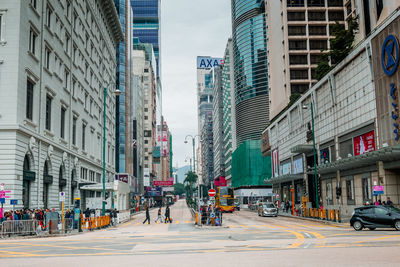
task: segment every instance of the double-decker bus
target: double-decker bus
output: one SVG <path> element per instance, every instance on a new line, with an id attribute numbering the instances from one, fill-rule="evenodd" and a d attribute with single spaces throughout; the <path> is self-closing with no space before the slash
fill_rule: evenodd
<path id="1" fill-rule="evenodd" d="M 221 187 L 217 187 L 216 204 L 216 206 L 220 208 L 221 211 L 226 212 L 233 212 L 235 209 L 235 204 L 234 191 L 232 187 L 228 187 L 224 186 L 225 187 L 219 186 Z"/>

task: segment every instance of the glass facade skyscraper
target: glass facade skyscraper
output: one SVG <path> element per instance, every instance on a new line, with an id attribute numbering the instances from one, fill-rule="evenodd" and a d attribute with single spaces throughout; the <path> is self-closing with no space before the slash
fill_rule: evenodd
<path id="1" fill-rule="evenodd" d="M 116 109 L 116 172 L 123 173 L 129 173 L 133 174 L 133 161 L 132 146 L 130 145 L 128 140 L 132 140 L 131 136 L 133 132 L 131 116 L 133 116 L 132 111 L 131 95 L 132 93 L 130 88 L 131 56 L 132 43 L 131 39 L 131 30 L 132 10 L 130 0 L 114 0 L 116 8 L 120 21 L 124 35 L 124 41 L 117 45 L 116 54 L 117 58 L 116 79 L 116 87 L 122 92 L 118 98 L 117 96 Z"/>
<path id="2" fill-rule="evenodd" d="M 161 76 L 160 75 L 160 16 L 161 0 L 131 0 L 131 3 L 133 11 L 133 36 L 139 38 L 141 43 L 149 43 L 153 45 L 157 66 L 157 77 Z"/>
<path id="3" fill-rule="evenodd" d="M 266 23 L 265 4 L 264 0 L 232 0 L 232 29 L 234 72 L 235 95 L 236 117 L 236 124 L 237 142 L 238 146 L 246 140 L 255 139 L 259 139 L 264 128 L 269 120 L 268 74 L 267 69 L 267 53 L 266 38 L 267 34 Z"/>

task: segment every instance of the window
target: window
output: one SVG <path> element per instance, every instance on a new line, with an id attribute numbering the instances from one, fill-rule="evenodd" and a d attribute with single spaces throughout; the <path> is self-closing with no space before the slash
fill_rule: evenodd
<path id="1" fill-rule="evenodd" d="M 309 26 L 309 35 L 326 35 L 327 33 L 327 31 L 326 26 Z"/>
<path id="2" fill-rule="evenodd" d="M 50 69 L 50 62 L 51 52 L 49 48 L 47 46 L 45 49 L 45 66 L 49 71 Z"/>
<path id="3" fill-rule="evenodd" d="M 353 144 L 352 139 L 348 139 L 348 140 L 343 141 L 339 143 L 339 156 L 343 159 L 348 157 L 353 154 Z"/>
<path id="4" fill-rule="evenodd" d="M 290 70 L 290 79 L 294 80 L 303 79 L 308 79 L 308 70 Z"/>
<path id="5" fill-rule="evenodd" d="M 33 91 L 34 83 L 28 79 L 27 82 L 27 91 L 26 108 L 26 117 L 27 119 L 32 120 L 33 118 L 33 96 L 34 98 Z"/>
<path id="6" fill-rule="evenodd" d="M 326 17 L 325 12 L 315 12 L 309 11 L 308 14 L 308 20 L 311 21 L 325 21 Z"/>
<path id="7" fill-rule="evenodd" d="M 293 36 L 306 35 L 306 27 L 304 26 L 288 26 L 288 34 L 289 36 Z"/>
<path id="8" fill-rule="evenodd" d="M 310 88 L 308 87 L 310 87 L 308 83 L 306 84 L 291 84 L 291 93 L 293 94 L 298 93 L 302 94 Z"/>
<path id="9" fill-rule="evenodd" d="M 64 88 L 66 89 L 70 89 L 68 88 L 69 82 L 69 72 L 66 68 L 65 70 L 64 81 Z"/>
<path id="10" fill-rule="evenodd" d="M 144 120 L 148 120 L 148 116 L 144 116 Z"/>
<path id="11" fill-rule="evenodd" d="M 328 0 L 328 7 L 343 7 L 343 0 Z"/>
<path id="12" fill-rule="evenodd" d="M 65 119 L 66 109 L 63 107 L 61 107 L 61 125 L 60 134 L 61 138 L 65 139 Z"/>
<path id="13" fill-rule="evenodd" d="M 308 64 L 307 55 L 290 55 L 289 57 L 289 61 L 291 65 L 299 65 L 299 64 L 301 65 Z"/>
<path id="14" fill-rule="evenodd" d="M 305 21 L 305 13 L 303 12 L 289 12 L 288 11 L 287 16 L 288 21 Z"/>
<path id="15" fill-rule="evenodd" d="M 72 96 L 75 97 L 76 89 L 76 81 L 74 78 L 72 81 Z"/>
<path id="16" fill-rule="evenodd" d="M 287 0 L 287 7 L 295 7 L 304 6 L 304 0 Z"/>
<path id="17" fill-rule="evenodd" d="M 93 100 L 94 99 L 90 98 L 89 114 L 92 115 L 92 112 Z"/>
<path id="18" fill-rule="evenodd" d="M 50 30 L 51 28 L 51 19 L 53 11 L 51 7 L 49 6 L 47 6 L 46 9 L 46 25 Z"/>
<path id="19" fill-rule="evenodd" d="M 329 11 L 328 13 L 328 17 L 329 21 L 344 21 L 344 12 L 342 11 Z"/>
<path id="20" fill-rule="evenodd" d="M 378 216 L 386 216 L 388 212 L 386 209 L 380 207 L 376 207 L 375 210 L 375 214 Z"/>
<path id="21" fill-rule="evenodd" d="M 4 21 L 3 14 L 0 13 L 0 41 L 4 41 L 3 32 L 4 32 L 3 25 Z"/>
<path id="22" fill-rule="evenodd" d="M 352 7 L 351 0 L 347 6 L 346 4 L 346 11 L 348 17 L 352 12 Z"/>
<path id="23" fill-rule="evenodd" d="M 86 132 L 85 134 L 86 130 L 86 124 L 84 123 L 82 123 L 82 149 L 85 150 L 85 138 Z"/>
<path id="24" fill-rule="evenodd" d="M 311 64 L 319 64 L 322 60 L 322 55 L 320 54 L 311 54 L 310 56 L 310 60 Z"/>
<path id="25" fill-rule="evenodd" d="M 310 40 L 310 49 L 313 50 L 326 50 L 327 48 L 327 41 L 325 40 Z"/>
<path id="26" fill-rule="evenodd" d="M 85 98 L 84 107 L 87 111 L 88 101 L 88 93 L 85 93 Z"/>
<path id="27" fill-rule="evenodd" d="M 30 3 L 32 7 L 36 9 L 37 7 L 37 0 L 30 0 Z"/>
<path id="28" fill-rule="evenodd" d="M 308 0 L 307 3 L 308 7 L 324 7 L 325 5 L 325 0 Z"/>
<path id="29" fill-rule="evenodd" d="M 362 175 L 362 184 L 363 200 L 364 202 L 373 200 L 372 199 L 371 194 L 371 182 L 370 173 L 367 173 Z"/>
<path id="30" fill-rule="evenodd" d="M 31 28 L 30 30 L 29 43 L 29 51 L 34 55 L 35 55 L 36 41 L 37 37 L 37 33 Z"/>
<path id="31" fill-rule="evenodd" d="M 354 180 L 352 176 L 346 179 L 346 188 L 347 204 L 349 205 L 353 205 L 355 204 L 354 197 Z"/>
<path id="32" fill-rule="evenodd" d="M 75 145 L 76 145 L 76 135 L 77 123 L 77 119 L 74 115 L 73 119 L 72 134 L 72 144 Z"/>
<path id="33" fill-rule="evenodd" d="M 148 140 L 144 140 L 144 144 L 148 144 Z"/>
<path id="34" fill-rule="evenodd" d="M 46 111 L 45 126 L 46 130 L 51 130 L 51 113 L 52 97 L 49 95 L 47 95 L 46 98 Z"/>
<path id="35" fill-rule="evenodd" d="M 297 40 L 299 41 L 295 40 L 297 41 L 289 41 L 289 49 L 292 50 L 306 50 L 307 48 L 307 44 L 306 40 Z"/>
<path id="36" fill-rule="evenodd" d="M 70 39 L 71 39 L 70 35 L 66 33 L 65 36 L 65 52 L 68 54 L 66 55 L 70 55 Z"/>
<path id="37" fill-rule="evenodd" d="M 69 20 L 70 19 L 71 13 L 71 3 L 68 1 L 66 1 L 66 16 Z"/>

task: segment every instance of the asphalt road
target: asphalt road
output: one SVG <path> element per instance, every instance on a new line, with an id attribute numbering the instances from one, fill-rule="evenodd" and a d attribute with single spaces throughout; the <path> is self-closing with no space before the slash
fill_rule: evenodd
<path id="1" fill-rule="evenodd" d="M 69 266 L 130 266 L 134 265 L 149 266 L 205 266 L 211 264 L 217 266 L 339 266 L 400 266 L 400 232 L 392 230 L 381 230 L 356 232 L 346 224 L 332 225 L 284 217 L 270 218 L 258 217 L 256 213 L 248 211 L 242 211 L 224 215 L 224 227 L 195 227 L 184 201 L 180 201 L 171 207 L 171 216 L 175 221 L 171 224 L 155 224 L 156 210 L 151 211 L 151 225 L 143 224 L 144 214 L 139 214 L 131 221 L 117 227 L 72 236 L 28 239 L 10 239 L 0 240 L 0 266 L 42 266 L 46 265 Z"/>

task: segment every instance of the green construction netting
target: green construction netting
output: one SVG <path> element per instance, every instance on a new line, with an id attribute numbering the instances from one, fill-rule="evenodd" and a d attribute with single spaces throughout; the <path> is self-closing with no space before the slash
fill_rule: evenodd
<path id="1" fill-rule="evenodd" d="M 264 179 L 269 179 L 271 176 L 271 157 L 264 157 L 261 152 L 261 140 L 247 140 L 240 146 L 236 149 L 232 156 L 232 186 L 236 188 L 237 187 L 249 185 L 265 185 Z"/>

